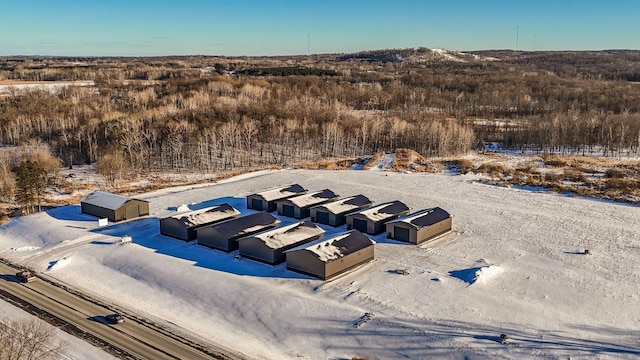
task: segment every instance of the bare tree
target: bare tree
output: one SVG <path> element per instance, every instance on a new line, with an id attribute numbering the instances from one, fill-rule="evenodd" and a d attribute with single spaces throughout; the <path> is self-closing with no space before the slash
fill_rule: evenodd
<path id="1" fill-rule="evenodd" d="M 64 356 L 64 352 L 68 345 L 66 342 L 57 340 L 54 327 L 38 319 L 22 320 L 12 320 L 0 319 L 0 360 L 39 360 L 58 359 Z"/>

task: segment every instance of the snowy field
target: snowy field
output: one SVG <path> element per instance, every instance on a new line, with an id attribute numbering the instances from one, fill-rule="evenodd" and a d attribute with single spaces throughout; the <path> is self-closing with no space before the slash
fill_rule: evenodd
<path id="1" fill-rule="evenodd" d="M 41 273 L 166 324 L 187 330 L 199 337 L 237 350 L 255 359 L 350 359 L 354 357 L 373 359 L 635 359 L 640 357 L 640 208 L 619 203 L 479 184 L 473 176 L 410 174 L 376 171 L 331 171 L 285 170 L 248 174 L 207 186 L 165 189 L 138 196 L 150 202 L 151 216 L 98 230 L 96 218 L 81 214 L 78 204 L 11 220 L 0 228 L 0 256 L 31 267 Z M 246 214 L 245 195 L 295 181 L 310 190 L 331 189 L 343 197 L 364 194 L 378 203 L 400 199 L 415 211 L 439 205 L 453 215 L 453 232 L 434 242 L 417 247 L 376 236 L 376 259 L 328 283 L 286 270 L 284 264 L 274 267 L 195 245 L 159 235 L 159 219 L 176 213 L 175 209 L 185 203 L 191 210 L 227 202 Z M 128 234 L 134 242 L 125 246 L 112 244 Z M 325 227 L 326 238 L 345 229 Z M 512 341 L 503 345 L 499 337 L 504 332 Z M 396 269 L 407 270 L 408 275 L 397 274 Z M 281 218 L 284 226 L 294 220 Z"/>

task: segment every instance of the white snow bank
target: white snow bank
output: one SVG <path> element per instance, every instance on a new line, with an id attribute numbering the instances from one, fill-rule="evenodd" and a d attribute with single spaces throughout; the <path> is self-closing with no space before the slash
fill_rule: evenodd
<path id="1" fill-rule="evenodd" d="M 503 269 L 498 266 L 491 265 L 491 266 L 481 268 L 475 272 L 475 281 L 472 283 L 476 284 L 479 283 L 484 284 L 490 279 L 502 273 L 503 273 Z"/>
<path id="2" fill-rule="evenodd" d="M 53 271 L 58 270 L 65 267 L 70 263 L 71 259 L 70 257 L 66 257 L 59 260 L 57 260 L 50 262 L 49 266 L 46 271 Z"/>
<path id="3" fill-rule="evenodd" d="M 37 246 L 25 246 L 21 247 L 15 247 L 10 249 L 11 251 L 18 252 L 22 252 L 31 251 L 39 249 L 39 247 Z"/>
<path id="4" fill-rule="evenodd" d="M 176 210 L 178 212 L 185 212 L 190 211 L 190 209 L 187 204 L 183 204 L 179 206 L 178 206 Z"/>

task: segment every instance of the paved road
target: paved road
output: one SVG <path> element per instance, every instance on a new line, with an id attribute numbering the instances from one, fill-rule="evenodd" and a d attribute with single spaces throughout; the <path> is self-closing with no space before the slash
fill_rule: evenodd
<path id="1" fill-rule="evenodd" d="M 227 359 L 239 359 L 239 357 L 220 350 L 213 350 L 209 348 L 205 351 L 199 349 L 199 344 L 195 344 L 170 333 L 141 318 L 128 316 L 123 324 L 113 325 L 106 323 L 104 316 L 113 311 L 41 279 L 28 283 L 19 282 L 15 275 L 18 270 L 0 262 L 0 290 L 7 296 L 26 302 L 76 328 L 75 334 L 84 333 L 84 337 L 94 338 L 99 343 L 110 344 L 110 352 L 119 357 L 126 359 L 191 359 L 196 360 Z"/>

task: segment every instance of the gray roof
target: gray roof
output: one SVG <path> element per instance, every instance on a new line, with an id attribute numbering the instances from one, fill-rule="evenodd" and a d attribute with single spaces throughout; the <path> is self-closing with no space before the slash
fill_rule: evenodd
<path id="1" fill-rule="evenodd" d="M 268 247 L 274 249 L 282 248 L 288 245 L 294 244 L 306 239 L 312 238 L 319 235 L 323 234 L 325 231 L 314 223 L 310 221 L 305 221 L 263 232 L 252 236 L 239 239 L 239 241 L 255 238 L 263 242 Z"/>
<path id="2" fill-rule="evenodd" d="M 402 222 L 408 224 L 417 229 L 430 226 L 434 224 L 438 223 L 451 217 L 451 215 L 446 211 L 439 207 L 432 208 L 421 210 L 400 218 L 393 220 L 388 223 L 393 223 Z"/>
<path id="3" fill-rule="evenodd" d="M 286 251 L 284 252 L 303 251 L 309 251 L 316 255 L 321 261 L 330 262 L 337 260 L 347 255 L 351 254 L 375 244 L 375 241 L 371 240 L 369 237 L 357 230 L 352 230 L 329 239 L 324 240 L 322 239 L 307 243 Z"/>
<path id="4" fill-rule="evenodd" d="M 298 184 L 292 184 L 268 190 L 249 195 L 252 196 L 257 196 L 262 197 L 266 201 L 273 201 L 294 196 L 305 193 L 308 191 Z"/>
<path id="5" fill-rule="evenodd" d="M 266 229 L 267 228 L 272 227 L 280 223 L 280 220 L 276 219 L 273 215 L 264 211 L 251 214 L 210 225 L 213 228 L 226 238 L 230 239 L 249 235 Z"/>
<path id="6" fill-rule="evenodd" d="M 353 214 L 359 214 L 370 220 L 375 222 L 384 220 L 402 213 L 409 211 L 409 207 L 403 203 L 397 200 L 378 205 L 374 207 L 352 213 Z"/>
<path id="7" fill-rule="evenodd" d="M 368 205 L 372 204 L 372 201 L 364 195 L 358 195 L 345 198 L 315 206 L 316 209 L 323 208 L 330 212 L 334 214 L 344 214 L 361 208 Z"/>
<path id="8" fill-rule="evenodd" d="M 131 199 L 125 196 L 110 193 L 99 191 L 94 191 L 94 192 L 86 196 L 80 200 L 80 202 L 97 206 L 108 209 L 115 210 L 119 208 Z"/>
<path id="9" fill-rule="evenodd" d="M 170 217 L 178 220 L 182 224 L 189 227 L 210 223 L 238 215 L 240 215 L 240 212 L 229 204 L 225 203 L 219 205 L 202 209 L 179 214 L 174 215 Z"/>
<path id="10" fill-rule="evenodd" d="M 301 208 L 305 208 L 325 202 L 331 199 L 337 198 L 339 196 L 332 191 L 328 189 L 317 191 L 310 193 L 293 197 L 287 199 L 281 200 L 284 202 L 289 202 Z"/>

